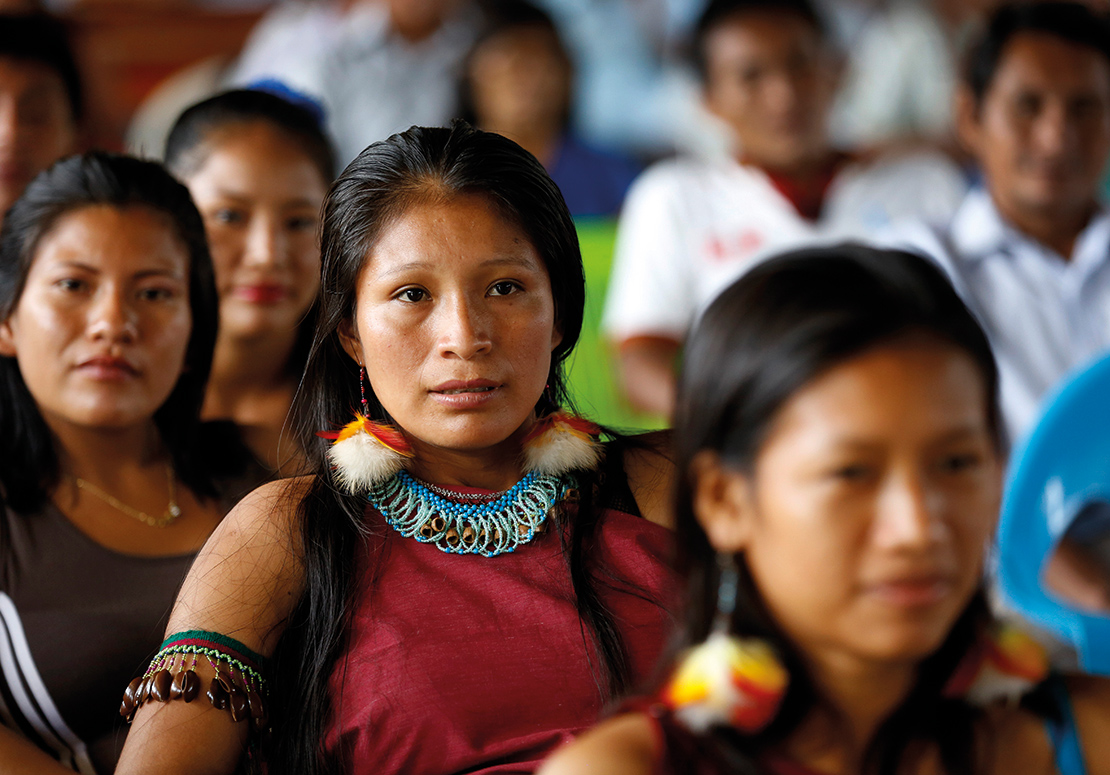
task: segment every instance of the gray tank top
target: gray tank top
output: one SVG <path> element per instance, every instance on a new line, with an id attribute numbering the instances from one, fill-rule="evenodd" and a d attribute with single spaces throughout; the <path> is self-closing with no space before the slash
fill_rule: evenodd
<path id="1" fill-rule="evenodd" d="M 161 643 L 175 596 L 196 554 L 154 558 L 129 556 L 104 548 L 79 531 L 52 503 L 36 514 L 20 514 L 7 509 L 0 510 L 6 529 L 0 529 L 0 576 L 0 723 L 16 730 L 78 772 L 105 775 L 113 771 L 126 733 L 126 725 L 118 713 L 122 691 L 133 677 L 141 674 Z"/>

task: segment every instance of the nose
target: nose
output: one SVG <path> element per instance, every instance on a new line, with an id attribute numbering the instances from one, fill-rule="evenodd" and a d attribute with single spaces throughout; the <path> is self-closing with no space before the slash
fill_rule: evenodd
<path id="1" fill-rule="evenodd" d="M 13 145 L 18 135 L 19 125 L 18 110 L 11 100 L 0 100 L 0 147 L 4 147 Z"/>
<path id="2" fill-rule="evenodd" d="M 926 548 L 944 540 L 946 526 L 942 517 L 943 507 L 943 496 L 932 488 L 923 474 L 908 474 L 897 477 L 884 488 L 879 498 L 879 513 L 875 528 L 875 542 L 889 548 L 913 550 Z"/>
<path id="3" fill-rule="evenodd" d="M 1055 155 L 1065 152 L 1071 143 L 1074 134 L 1073 127 L 1065 105 L 1058 102 L 1050 102 L 1042 110 L 1033 127 L 1033 137 L 1037 147 L 1042 153 Z"/>
<path id="4" fill-rule="evenodd" d="M 777 70 L 767 74 L 763 88 L 764 90 L 763 96 L 766 107 L 777 116 L 784 116 L 794 111 L 801 97 L 801 88 L 798 77 L 786 70 Z"/>
<path id="5" fill-rule="evenodd" d="M 91 308 L 88 326 L 88 334 L 92 340 L 127 343 L 133 342 L 138 336 L 138 319 L 136 311 L 122 292 L 111 289 L 105 289 L 97 295 Z"/>
<path id="6" fill-rule="evenodd" d="M 444 356 L 469 360 L 490 351 L 492 347 L 492 340 L 490 334 L 490 313 L 486 305 L 462 295 L 445 299 L 440 305 L 438 313 L 440 332 L 440 353 Z"/>
<path id="7" fill-rule="evenodd" d="M 260 215 L 251 219 L 246 238 L 244 257 L 244 263 L 251 266 L 262 267 L 279 266 L 284 262 L 287 249 L 287 241 L 277 219 L 263 215 Z"/>

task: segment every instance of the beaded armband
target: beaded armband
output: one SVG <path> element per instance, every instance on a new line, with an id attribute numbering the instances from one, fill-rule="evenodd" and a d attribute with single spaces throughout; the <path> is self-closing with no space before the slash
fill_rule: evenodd
<path id="1" fill-rule="evenodd" d="M 265 659 L 235 639 L 217 633 L 195 630 L 173 634 L 165 640 L 143 676 L 134 679 L 125 690 L 119 713 L 130 722 L 137 709 L 150 700 L 165 702 L 181 699 L 188 703 L 201 696 L 202 680 L 195 670 L 200 659 L 206 659 L 215 672 L 205 695 L 212 706 L 219 710 L 227 710 L 235 722 L 249 719 L 257 731 L 265 728 L 267 720 L 263 699 L 266 693 L 266 683 L 261 671 Z"/>

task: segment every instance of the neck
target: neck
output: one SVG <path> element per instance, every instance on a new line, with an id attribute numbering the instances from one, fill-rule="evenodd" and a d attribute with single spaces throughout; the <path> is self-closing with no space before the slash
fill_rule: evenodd
<path id="1" fill-rule="evenodd" d="M 822 771 L 839 772 L 857 772 L 862 770 L 864 756 L 881 725 L 907 696 L 916 677 L 916 663 L 880 663 L 866 662 L 844 655 L 834 655 L 809 664 L 809 669 L 823 703 L 792 737 L 788 744 L 790 755 L 804 763 L 817 765 Z"/>
<path id="2" fill-rule="evenodd" d="M 125 478 L 127 472 L 165 463 L 167 456 L 162 446 L 156 427 L 152 421 L 141 426 L 124 429 L 94 429 L 66 427 L 52 427 L 58 449 L 61 470 L 64 474 L 96 482 L 111 483 Z"/>
<path id="3" fill-rule="evenodd" d="M 1093 201 L 1081 208 L 1073 208 L 1064 212 L 1043 210 L 1033 211 L 1019 211 L 993 195 L 992 199 L 1004 220 L 1011 224 L 1024 234 L 1056 252 L 1063 260 L 1070 260 L 1076 241 L 1097 210 L 1097 204 Z"/>
<path id="4" fill-rule="evenodd" d="M 416 454 L 410 467 L 410 473 L 419 480 L 442 485 L 455 485 L 497 491 L 507 490 L 522 478 L 521 455 L 521 440 L 523 433 L 519 432 L 495 447 L 477 450 L 454 450 L 431 446 L 414 439 L 411 443 Z"/>
<path id="5" fill-rule="evenodd" d="M 297 333 L 294 329 L 289 335 L 236 339 L 219 338 L 214 354 L 211 374 L 205 398 L 203 417 L 212 419 L 225 418 L 250 422 L 250 409 L 259 395 L 288 390 L 293 382 L 286 373 L 286 368 L 296 340 Z"/>
<path id="6" fill-rule="evenodd" d="M 790 178 L 800 183 L 817 178 L 825 174 L 838 158 L 839 154 L 831 149 L 824 149 L 819 153 L 784 164 L 769 163 L 740 154 L 739 161 L 743 164 L 747 164 L 763 170 L 771 174 Z"/>
<path id="7" fill-rule="evenodd" d="M 492 125 L 483 127 L 486 131 L 495 132 L 511 139 L 536 157 L 544 167 L 550 169 L 561 133 L 557 127 L 546 128 L 537 126 L 526 126 L 514 127 L 506 125 L 498 126 Z"/>

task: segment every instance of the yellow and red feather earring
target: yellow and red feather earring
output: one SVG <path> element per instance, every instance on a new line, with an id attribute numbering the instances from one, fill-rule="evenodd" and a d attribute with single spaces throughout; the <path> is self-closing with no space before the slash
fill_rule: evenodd
<path id="1" fill-rule="evenodd" d="M 735 609 L 739 574 L 735 559 L 730 555 L 718 555 L 719 580 L 717 609 L 709 636 L 704 642 L 687 650 L 681 658 L 660 696 L 660 700 L 684 726 L 697 733 L 704 733 L 714 726 L 731 726 L 747 733 L 757 732 L 775 719 L 790 678 L 770 644 L 760 638 L 741 638 L 731 633 L 732 614 Z"/>
<path id="2" fill-rule="evenodd" d="M 400 430 L 390 424 L 374 420 L 369 417 L 369 407 L 365 391 L 366 371 L 360 366 L 360 379 L 361 412 L 356 413 L 355 419 L 338 431 L 320 431 L 317 436 L 334 440 L 328 451 L 329 461 L 334 469 L 337 482 L 342 489 L 352 494 L 364 493 L 393 476 L 405 467 L 414 454 L 411 446 Z"/>

